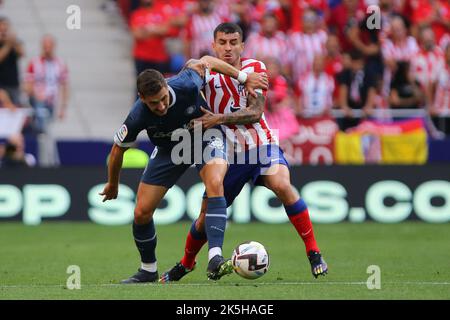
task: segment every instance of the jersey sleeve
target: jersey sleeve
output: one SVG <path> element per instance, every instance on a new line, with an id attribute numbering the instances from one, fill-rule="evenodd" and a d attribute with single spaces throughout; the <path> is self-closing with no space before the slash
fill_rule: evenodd
<path id="1" fill-rule="evenodd" d="M 122 125 L 116 133 L 114 137 L 114 143 L 121 147 L 125 147 L 124 148 L 133 146 L 134 142 L 136 141 L 137 137 L 141 131 L 145 129 L 145 124 L 140 120 L 136 104 L 135 106 L 128 116 Z"/>
<path id="2" fill-rule="evenodd" d="M 254 72 L 268 74 L 267 71 L 267 69 L 265 65 L 262 61 L 258 61 L 255 66 L 254 71 Z M 262 94 L 265 97 L 267 97 L 267 90 L 260 89 L 256 89 L 255 92 Z"/>
<path id="3" fill-rule="evenodd" d="M 192 91 L 196 94 L 199 94 L 200 90 L 204 87 L 205 83 L 205 79 L 200 76 L 195 70 L 188 68 L 182 71 L 183 74 L 180 80 L 184 80 L 183 81 L 182 85 L 181 83 L 182 89 Z"/>

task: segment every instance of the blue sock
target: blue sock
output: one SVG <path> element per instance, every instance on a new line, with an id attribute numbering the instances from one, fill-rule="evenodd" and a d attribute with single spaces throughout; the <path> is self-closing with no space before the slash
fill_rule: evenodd
<path id="1" fill-rule="evenodd" d="M 226 205 L 226 201 L 224 197 L 215 197 L 211 198 L 208 198 L 207 208 L 205 221 L 207 238 L 208 240 L 209 249 L 217 247 L 221 249 L 224 241 L 224 235 L 226 224 L 227 218 Z"/>
<path id="2" fill-rule="evenodd" d="M 153 219 L 147 224 L 139 225 L 133 222 L 133 234 L 136 246 L 140 252 L 141 258 L 141 262 L 146 263 L 152 263 L 156 262 L 155 247 L 156 249 L 157 239 Z"/>
<path id="3" fill-rule="evenodd" d="M 303 199 L 299 199 L 298 201 L 291 205 L 287 206 L 285 205 L 284 207 L 286 212 L 289 217 L 296 215 L 303 212 L 307 209 L 307 206 Z"/>

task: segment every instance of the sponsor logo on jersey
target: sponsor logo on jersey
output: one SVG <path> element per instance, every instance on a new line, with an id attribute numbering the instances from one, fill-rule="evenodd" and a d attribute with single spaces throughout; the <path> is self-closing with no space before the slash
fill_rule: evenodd
<path id="1" fill-rule="evenodd" d="M 240 106 L 236 107 L 235 106 L 233 101 L 230 106 L 230 110 L 232 113 L 240 110 Z"/>
<path id="2" fill-rule="evenodd" d="M 127 135 L 128 131 L 127 127 L 124 123 L 119 130 L 118 129 L 117 136 L 120 142 L 123 142 L 125 139 Z"/>

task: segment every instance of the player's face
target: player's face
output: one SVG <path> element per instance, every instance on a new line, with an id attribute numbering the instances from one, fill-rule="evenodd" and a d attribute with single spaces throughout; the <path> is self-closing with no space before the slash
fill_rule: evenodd
<path id="1" fill-rule="evenodd" d="M 157 94 L 144 97 L 141 95 L 139 95 L 141 100 L 143 101 L 152 112 L 159 116 L 163 116 L 167 113 L 169 105 L 170 98 L 169 97 L 169 92 L 168 87 L 163 87 Z"/>
<path id="2" fill-rule="evenodd" d="M 215 39 L 213 43 L 213 50 L 215 51 L 216 57 L 234 66 L 235 66 L 239 63 L 239 59 L 244 49 L 244 45 L 238 32 L 227 34 L 222 32 L 218 32 Z"/>

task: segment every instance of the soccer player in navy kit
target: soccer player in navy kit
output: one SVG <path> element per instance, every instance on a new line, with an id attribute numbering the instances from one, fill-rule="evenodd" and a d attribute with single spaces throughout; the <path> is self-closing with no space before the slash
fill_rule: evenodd
<path id="1" fill-rule="evenodd" d="M 116 133 L 108 164 L 108 181 L 101 193 L 104 201 L 116 199 L 118 194 L 119 178 L 124 152 L 133 144 L 141 130 L 146 130 L 151 141 L 156 147 L 142 176 L 137 193 L 137 201 L 134 212 L 133 233 L 135 243 L 141 257 L 141 266 L 135 274 L 121 283 L 135 283 L 154 282 L 158 280 L 158 275 L 155 251 L 157 240 L 153 218 L 153 214 L 167 191 L 193 163 L 177 164 L 173 162 L 171 151 L 176 143 L 171 138 L 176 129 L 188 129 L 191 121 L 203 115 L 201 106 L 206 107 L 206 102 L 201 98 L 200 91 L 204 84 L 205 74 L 209 69 L 238 79 L 251 92 L 258 88 L 267 89 L 267 78 L 257 73 L 245 74 L 220 60 L 212 57 L 204 57 L 199 60 L 190 60 L 179 74 L 167 80 L 158 71 L 150 69 L 144 71 L 138 76 L 137 85 L 139 97 L 120 129 Z M 211 155 L 209 159 L 202 159 L 201 163 L 196 163 L 208 195 L 208 211 L 212 214 L 226 214 L 226 203 L 224 197 L 223 182 L 228 166 L 223 144 L 216 142 L 221 137 L 215 137 L 214 143 L 203 143 L 203 154 Z M 230 272 L 230 264 L 219 253 L 209 261 L 207 272 L 213 278 Z"/>

